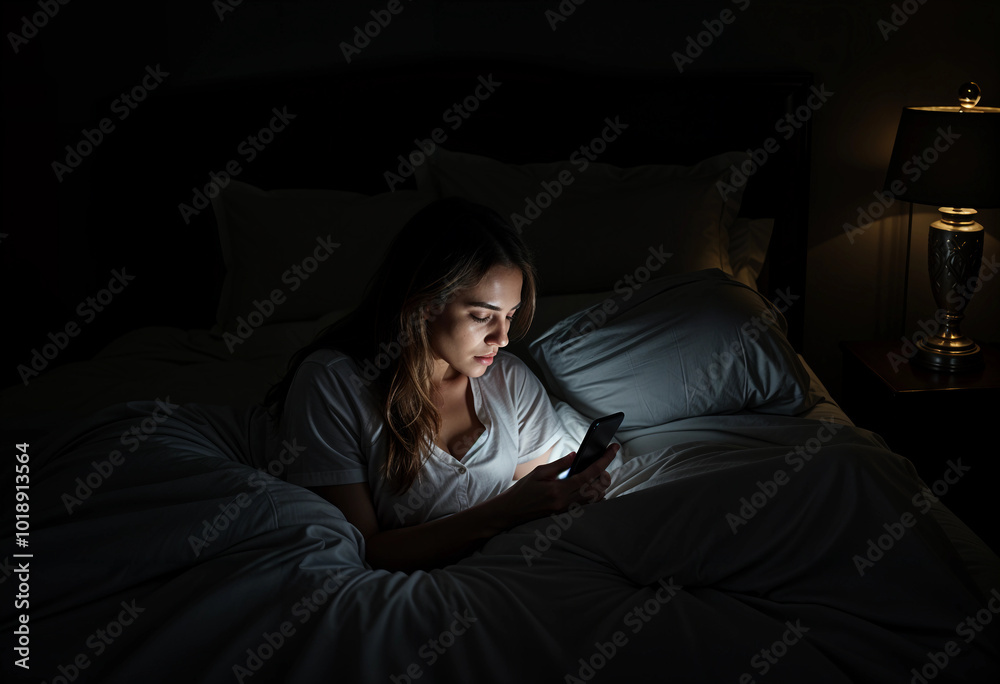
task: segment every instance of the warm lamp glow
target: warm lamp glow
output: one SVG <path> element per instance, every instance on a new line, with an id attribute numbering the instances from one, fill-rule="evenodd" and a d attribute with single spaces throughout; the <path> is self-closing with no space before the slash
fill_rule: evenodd
<path id="1" fill-rule="evenodd" d="M 932 292 L 939 309 L 933 316 L 934 330 L 915 343 L 916 353 L 910 363 L 933 370 L 948 372 L 975 370 L 982 367 L 981 349 L 960 331 L 960 325 L 972 296 L 968 284 L 978 277 L 982 256 L 984 228 L 973 219 L 977 211 L 969 207 L 1000 207 L 1000 109 L 993 107 L 977 107 L 982 93 L 976 83 L 962 83 L 958 91 L 959 106 L 905 107 L 902 112 L 890 160 L 884 188 L 897 198 L 913 203 L 937 205 L 942 218 L 931 224 L 928 234 L 928 263 Z M 909 255 L 909 241 L 907 251 L 907 272 Z"/>

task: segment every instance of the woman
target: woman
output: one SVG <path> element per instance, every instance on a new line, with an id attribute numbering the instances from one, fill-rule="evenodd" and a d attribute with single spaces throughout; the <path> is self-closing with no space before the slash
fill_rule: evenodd
<path id="1" fill-rule="evenodd" d="M 284 439 L 303 449 L 286 471 L 288 481 L 308 487 L 338 507 L 366 539 L 366 560 L 374 567 L 403 571 L 432 567 L 459 560 L 494 535 L 517 524 L 603 498 L 611 477 L 605 470 L 619 448 L 613 444 L 599 461 L 571 479 L 556 478 L 573 463 L 573 452 L 548 464 L 563 430 L 541 384 L 520 360 L 501 349 L 526 331 L 534 313 L 535 277 L 526 247 L 513 229 L 491 210 L 456 197 L 433 202 L 415 215 L 395 238 L 358 307 L 292 358 L 287 376 L 268 393 L 267 401 Z"/>

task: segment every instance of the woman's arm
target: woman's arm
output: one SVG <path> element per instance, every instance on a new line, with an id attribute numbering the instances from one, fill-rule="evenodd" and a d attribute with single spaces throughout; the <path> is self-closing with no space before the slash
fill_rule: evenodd
<path id="1" fill-rule="evenodd" d="M 379 529 L 369 485 L 365 483 L 319 487 L 312 490 L 338 507 L 352 524 L 359 529 L 366 541 L 366 559 L 373 567 L 391 570 L 410 571 L 438 567 L 455 562 L 475 550 L 491 537 L 518 524 L 566 510 L 573 503 L 582 504 L 601 500 L 610 482 L 610 475 L 604 471 L 619 448 L 613 444 L 602 458 L 574 477 L 559 481 L 556 476 L 571 465 L 572 454 L 550 464 L 538 466 L 501 494 L 461 512 L 418 525 L 388 530 Z"/>
<path id="2" fill-rule="evenodd" d="M 506 528 L 495 498 L 461 512 L 432 521 L 407 527 L 380 531 L 372 502 L 370 487 L 365 483 L 322 487 L 313 489 L 339 508 L 348 520 L 358 528 L 366 539 L 366 561 L 376 568 L 407 571 L 437 567 L 456 561 L 472 552 L 485 541 Z"/>
<path id="3" fill-rule="evenodd" d="M 547 464 L 554 448 L 554 445 L 541 456 L 528 462 L 518 464 L 515 468 L 515 472 L 513 478 L 515 481 L 520 479 L 535 469 L 536 467 Z"/>

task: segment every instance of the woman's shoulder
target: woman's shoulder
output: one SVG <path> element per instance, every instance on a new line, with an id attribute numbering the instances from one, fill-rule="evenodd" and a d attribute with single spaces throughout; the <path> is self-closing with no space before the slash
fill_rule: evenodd
<path id="1" fill-rule="evenodd" d="M 513 382 L 520 383 L 526 378 L 535 378 L 534 374 L 525 362 L 517 356 L 504 350 L 500 350 L 495 357 L 488 373 L 483 376 L 485 378 L 504 382 L 509 384 Z"/>
<path id="2" fill-rule="evenodd" d="M 527 366 L 521 358 L 506 350 L 500 349 L 494 359 L 497 367 L 509 370 L 527 370 Z"/>
<path id="3" fill-rule="evenodd" d="M 366 386 L 370 384 L 370 380 L 366 379 L 358 364 L 354 358 L 346 353 L 332 348 L 322 348 L 312 352 L 302 360 L 298 370 L 298 374 L 314 376 L 333 381 L 348 383 L 355 387 Z"/>
<path id="4" fill-rule="evenodd" d="M 483 394 L 499 401 L 500 405 L 506 406 L 520 416 L 526 411 L 531 412 L 542 404 L 549 404 L 548 392 L 545 386 L 525 361 L 511 353 L 500 351 L 486 373 L 478 379 Z"/>
<path id="5" fill-rule="evenodd" d="M 356 363 L 352 357 L 345 353 L 339 350 L 331 348 L 321 348 L 312 352 L 302 360 L 302 364 L 316 364 L 327 368 L 338 367 L 349 367 L 356 368 Z"/>
<path id="6" fill-rule="evenodd" d="M 363 399 L 376 405 L 378 393 L 373 385 L 378 376 L 365 372 L 365 366 L 346 353 L 332 348 L 323 348 L 311 352 L 299 365 L 293 385 L 297 385 L 307 392 L 305 388 L 312 387 L 321 392 L 330 403 L 347 401 L 357 403 L 357 399 Z"/>

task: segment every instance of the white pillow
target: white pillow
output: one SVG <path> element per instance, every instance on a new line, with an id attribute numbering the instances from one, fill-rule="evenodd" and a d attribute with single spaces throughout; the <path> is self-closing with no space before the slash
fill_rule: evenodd
<path id="1" fill-rule="evenodd" d="M 744 217 L 739 217 L 729 231 L 729 253 L 731 268 L 731 274 L 734 278 L 751 287 L 757 288 L 757 280 L 762 269 L 773 228 L 774 220 L 769 218 L 752 220 Z"/>
<path id="2" fill-rule="evenodd" d="M 401 191 L 370 196 L 346 191 L 291 189 L 268 191 L 233 180 L 212 202 L 217 221 L 227 271 L 217 311 L 217 323 L 212 332 L 218 335 L 283 321 L 313 320 L 337 310 L 353 308 L 359 301 L 367 282 L 379 264 L 388 242 L 412 215 L 434 198 L 418 191 Z"/>
<path id="3" fill-rule="evenodd" d="M 447 196 L 458 195 L 493 208 L 515 226 L 535 255 L 542 293 L 546 295 L 604 291 L 627 286 L 630 280 L 643 280 L 663 275 L 712 268 L 731 272 L 728 248 L 728 230 L 736 218 L 742 196 L 742 188 L 723 197 L 716 185 L 747 157 L 745 153 L 729 153 L 709 158 L 692 167 L 649 165 L 626 168 L 590 161 L 584 169 L 577 161 L 513 165 L 483 156 L 452 152 L 440 147 L 416 171 L 417 188 Z"/>
<path id="4" fill-rule="evenodd" d="M 591 419 L 622 410 L 627 415 L 622 429 L 650 427 L 689 417 L 752 410 L 765 413 L 793 415 L 809 409 L 816 398 L 809 393 L 810 376 L 785 336 L 785 322 L 779 311 L 762 294 L 714 268 L 706 271 L 662 277 L 628 293 L 617 293 L 557 323 L 530 344 L 530 350 L 552 392 Z"/>

